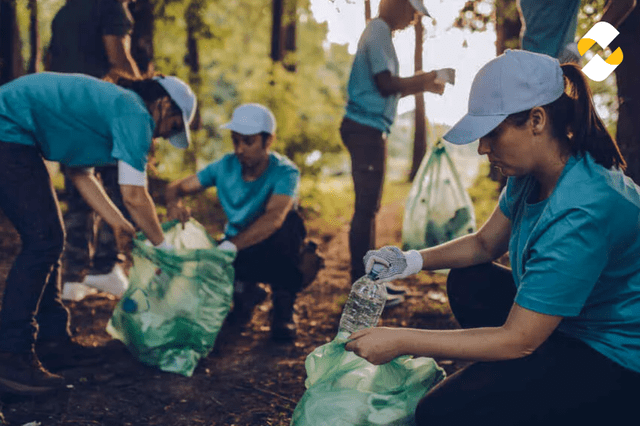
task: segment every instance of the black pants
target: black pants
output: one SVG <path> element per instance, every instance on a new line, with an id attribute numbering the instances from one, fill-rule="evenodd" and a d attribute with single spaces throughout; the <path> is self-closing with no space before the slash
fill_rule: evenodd
<path id="1" fill-rule="evenodd" d="M 351 156 L 351 165 L 355 194 L 355 206 L 349 234 L 349 243 L 351 255 L 351 276 L 352 282 L 365 274 L 363 259 L 367 251 L 375 248 L 375 236 L 376 232 L 375 223 L 377 214 L 380 208 L 386 169 L 387 141 L 385 135 L 379 130 L 355 122 L 345 117 L 340 128 L 341 137 Z"/>
<path id="2" fill-rule="evenodd" d="M 65 245 L 62 260 L 62 282 L 82 282 L 87 273 L 96 274 L 105 274 L 110 272 L 119 260 L 119 253 L 115 237 L 110 226 L 97 215 L 80 194 L 65 171 L 65 190 L 68 209 L 63 218 L 66 231 Z M 118 182 L 118 169 L 116 165 L 108 165 L 95 168 L 109 197 L 129 221 L 131 219 L 124 205 Z"/>
<path id="3" fill-rule="evenodd" d="M 234 262 L 236 280 L 251 282 L 261 282 L 270 284 L 274 292 L 282 290 L 291 293 L 296 293 L 302 289 L 303 277 L 298 265 L 300 260 L 300 251 L 303 241 L 306 236 L 306 231 L 302 218 L 294 208 L 287 216 L 283 224 L 273 235 L 259 243 L 239 251 Z"/>
<path id="4" fill-rule="evenodd" d="M 636 407 L 640 393 L 640 374 L 621 367 L 584 343 L 556 331 L 533 354 L 516 360 L 473 363 L 450 376 L 429 392 L 416 408 L 416 422 L 418 426 L 466 426 L 473 424 L 499 426 L 534 425 L 574 425 L 633 424 L 637 415 Z M 513 303 L 515 288 L 510 269 L 494 264 L 484 264 L 468 268 L 453 270 L 449 274 L 447 288 L 452 311 L 463 328 L 502 325 Z"/>
<path id="5" fill-rule="evenodd" d="M 28 352 L 31 348 L 37 332 L 40 339 L 57 339 L 69 336 L 69 313 L 60 299 L 60 257 L 64 242 L 64 230 L 59 206 L 48 171 L 37 149 L 31 146 L 0 142 L 0 207 L 19 233 L 22 244 L 21 250 L 15 259 L 6 281 L 0 317 L 0 351 L 17 352 Z"/>

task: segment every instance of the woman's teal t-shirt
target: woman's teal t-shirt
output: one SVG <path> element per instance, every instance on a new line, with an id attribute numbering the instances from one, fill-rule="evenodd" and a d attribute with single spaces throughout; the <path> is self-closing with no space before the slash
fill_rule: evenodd
<path id="1" fill-rule="evenodd" d="M 120 159 L 140 171 L 145 170 L 155 124 L 142 99 L 134 92 L 86 75 L 44 72 L 23 76 L 0 87 L 0 141 L 36 146 L 45 159 L 73 167 L 90 167 L 116 163 Z"/>
<path id="2" fill-rule="evenodd" d="M 532 193 L 538 186 L 532 176 L 510 177 L 500 196 L 499 205 L 503 213 L 510 219 L 512 227 L 509 248 L 513 276 L 517 287 L 516 303 L 525 308 L 540 313 L 564 317 L 557 329 L 561 332 L 584 341 L 598 351 L 626 368 L 640 372 L 640 188 L 619 170 L 609 170 L 597 164 L 589 154 L 570 158 L 551 196 L 547 199 L 538 203 L 533 202 Z"/>

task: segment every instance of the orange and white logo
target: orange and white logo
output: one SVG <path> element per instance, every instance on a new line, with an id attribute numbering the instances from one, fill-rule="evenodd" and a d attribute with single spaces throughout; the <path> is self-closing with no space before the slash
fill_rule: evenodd
<path id="1" fill-rule="evenodd" d="M 604 49 L 617 37 L 619 33 L 615 27 L 606 22 L 597 22 L 578 42 L 578 51 L 582 57 L 595 43 Z M 605 61 L 597 54 L 584 66 L 582 70 L 587 77 L 595 81 L 602 81 L 608 77 L 617 67 L 623 61 L 623 51 L 618 47 Z"/>

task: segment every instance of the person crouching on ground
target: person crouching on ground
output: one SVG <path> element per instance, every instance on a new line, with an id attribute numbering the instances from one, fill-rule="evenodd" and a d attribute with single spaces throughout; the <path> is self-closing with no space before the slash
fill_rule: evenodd
<path id="1" fill-rule="evenodd" d="M 0 207 L 20 235 L 22 247 L 6 279 L 0 319 L 0 389 L 13 393 L 34 394 L 50 391 L 64 385 L 63 377 L 51 373 L 49 369 L 75 365 L 93 352 L 71 340 L 68 311 L 61 299 L 60 262 L 65 233 L 58 201 L 44 159 L 64 165 L 71 173 L 72 181 L 86 201 L 113 229 L 119 249 L 124 249 L 130 245 L 135 229 L 111 201 L 91 170 L 93 166 L 117 163 L 118 180 L 125 205 L 134 221 L 153 244 L 161 248 L 171 248 L 164 240 L 154 203 L 147 190 L 146 165 L 156 137 L 168 138 L 175 147 L 186 148 L 189 142 L 188 126 L 195 112 L 196 100 L 190 88 L 178 78 L 160 76 L 138 81 L 122 81 L 125 88 L 90 76 L 44 72 L 21 77 L 0 87 Z"/>
<path id="2" fill-rule="evenodd" d="M 271 284 L 273 305 L 271 331 L 273 340 L 289 341 L 295 338 L 296 328 L 293 316 L 293 311 L 296 294 L 303 288 L 303 275 L 298 267 L 300 248 L 306 235 L 306 230 L 302 219 L 297 210 L 297 197 L 300 175 L 298 169 L 288 158 L 270 150 L 275 140 L 276 121 L 271 111 L 262 105 L 252 103 L 239 106 L 233 113 L 232 120 L 222 127 L 230 130 L 235 151 L 210 164 L 196 174 L 171 183 L 166 193 L 168 219 L 179 219 L 184 223 L 191 215 L 180 200 L 182 196 L 198 193 L 212 186 L 217 186 L 217 194 L 228 221 L 225 228 L 225 237 L 218 248 L 238 252 L 234 262 L 236 284 L 232 316 L 241 321 L 250 319 L 251 310 L 261 289 L 255 286 L 259 282 Z"/>
<path id="3" fill-rule="evenodd" d="M 396 246 L 368 252 L 363 261 L 368 271 L 376 261 L 386 266 L 379 278 L 392 280 L 427 270 L 451 268 L 446 285 L 451 308 L 463 330 L 432 330 L 373 328 L 354 333 L 346 348 L 378 365 L 403 354 L 475 361 L 434 387 L 419 404 L 416 411 L 416 425 L 582 425 L 623 424 L 636 415 L 640 379 L 640 189 L 623 171 L 626 165 L 616 143 L 597 114 L 585 76 L 574 64 L 559 65 L 558 60 L 542 54 L 510 49 L 484 66 L 477 74 L 471 88 L 468 113 L 443 138 L 459 146 L 479 139 L 478 154 L 483 155 L 508 178 L 493 214 L 478 232 L 420 251 L 401 252 Z M 491 263 L 509 251 L 511 269 Z"/>

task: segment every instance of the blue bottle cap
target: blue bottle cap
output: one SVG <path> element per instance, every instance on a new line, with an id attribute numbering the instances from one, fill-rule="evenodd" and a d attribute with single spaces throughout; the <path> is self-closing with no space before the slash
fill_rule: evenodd
<path id="1" fill-rule="evenodd" d="M 369 277 L 373 280 L 377 280 L 379 273 L 386 267 L 382 264 L 377 262 L 373 264 L 372 269 L 369 273 Z"/>
<path id="2" fill-rule="evenodd" d="M 128 298 L 123 301 L 122 306 L 123 311 L 124 311 L 128 313 L 134 313 L 137 311 L 138 305 L 136 301 L 129 298 Z"/>

